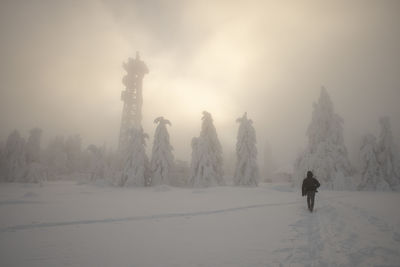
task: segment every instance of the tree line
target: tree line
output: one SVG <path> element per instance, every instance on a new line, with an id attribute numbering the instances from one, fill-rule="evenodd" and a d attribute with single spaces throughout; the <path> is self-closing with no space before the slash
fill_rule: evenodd
<path id="1" fill-rule="evenodd" d="M 0 143 L 0 182 L 31 182 L 42 183 L 43 181 L 63 179 L 73 176 L 78 180 L 120 186 L 151 186 L 164 185 L 202 187 L 225 185 L 227 180 L 223 170 L 223 152 L 211 114 L 204 110 L 201 120 L 201 130 L 199 136 L 192 139 L 191 145 L 192 151 L 190 165 L 183 161 L 175 160 L 167 126 L 171 126 L 171 122 L 162 116 L 153 120 L 156 125 L 150 160 L 146 154 L 146 142 L 148 136 L 141 127 L 131 128 L 128 146 L 118 151 L 107 150 L 105 146 L 90 145 L 83 150 L 80 135 L 73 135 L 66 138 L 58 136 L 51 140 L 45 149 L 41 148 L 42 129 L 32 128 L 26 141 L 16 129 L 8 137 L 5 143 Z M 312 171 L 321 182 L 323 188 L 338 190 L 400 190 L 400 154 L 392 133 L 390 120 L 387 116 L 380 119 L 381 132 L 378 138 L 371 134 L 367 134 L 363 137 L 359 152 L 360 168 L 355 168 L 350 162 L 343 136 L 343 128 L 344 120 L 335 112 L 333 103 L 326 89 L 322 88 L 318 101 L 313 104 L 312 118 L 307 130 L 308 143 L 295 162 L 292 183 L 298 187 L 308 169 Z M 260 181 L 260 175 L 257 161 L 256 132 L 251 119 L 245 114 L 237 119 L 238 127 L 236 147 L 236 162 L 231 179 L 234 185 L 247 186 L 257 186 Z"/>

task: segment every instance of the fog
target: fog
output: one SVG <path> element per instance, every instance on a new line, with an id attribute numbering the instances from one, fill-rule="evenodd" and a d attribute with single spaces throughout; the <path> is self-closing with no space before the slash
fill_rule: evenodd
<path id="1" fill-rule="evenodd" d="M 245 112 L 254 120 L 260 152 L 267 141 L 279 166 L 291 164 L 306 142 L 306 130 L 311 118 L 312 103 L 318 99 L 320 87 L 325 85 L 334 103 L 336 112 L 344 118 L 344 138 L 352 157 L 355 157 L 360 136 L 369 132 L 377 135 L 379 131 L 378 117 L 386 115 L 391 118 L 395 139 L 400 142 L 400 1 L 68 1 L 0 1 L 0 140 L 4 141 L 12 130 L 17 129 L 26 136 L 29 129 L 38 126 L 44 130 L 44 142 L 58 134 L 66 135 L 80 133 L 85 144 L 104 144 L 113 148 L 117 146 L 122 107 L 120 93 L 124 89 L 121 79 L 125 74 L 121 64 L 138 51 L 151 72 L 144 77 L 143 96 L 143 128 L 150 135 L 149 148 L 154 130 L 153 118 L 164 116 L 173 123 L 169 130 L 177 159 L 190 159 L 190 140 L 199 134 L 202 110 L 207 110 L 212 114 L 225 154 L 229 155 L 234 149 L 238 125 L 234 121 Z"/>

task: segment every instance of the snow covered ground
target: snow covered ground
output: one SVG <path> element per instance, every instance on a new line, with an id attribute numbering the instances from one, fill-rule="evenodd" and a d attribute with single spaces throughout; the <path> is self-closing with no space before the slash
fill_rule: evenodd
<path id="1" fill-rule="evenodd" d="M 400 194 L 371 192 L 344 192 L 322 191 L 317 194 L 315 213 L 310 214 L 306 209 L 305 199 L 285 184 L 262 184 L 257 188 L 217 187 L 202 189 L 174 188 L 165 186 L 150 188 L 118 188 L 81 185 L 71 182 L 53 182 L 43 186 L 24 184 L 0 184 L 0 266 L 198 266 L 400 266 Z"/>

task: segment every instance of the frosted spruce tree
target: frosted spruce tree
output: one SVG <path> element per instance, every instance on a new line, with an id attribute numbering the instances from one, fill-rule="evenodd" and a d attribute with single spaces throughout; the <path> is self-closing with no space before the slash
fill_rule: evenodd
<path id="1" fill-rule="evenodd" d="M 374 190 L 383 191 L 390 190 L 389 184 L 383 179 L 382 174 L 382 169 L 379 163 L 378 158 L 378 147 L 375 135 L 368 134 L 363 137 L 362 143 L 359 154 L 361 166 L 361 182 L 357 189 L 361 190 L 365 190 L 376 191 Z"/>
<path id="2" fill-rule="evenodd" d="M 354 189 L 355 185 L 350 176 L 352 175 L 352 168 L 347 155 L 347 150 L 344 144 L 343 133 L 343 119 L 335 113 L 333 104 L 326 89 L 322 86 L 318 103 L 314 103 L 311 123 L 307 129 L 308 145 L 305 150 L 298 158 L 295 163 L 295 175 L 299 185 L 305 176 L 308 170 L 313 171 L 314 174 L 321 183 L 322 188 L 341 190 L 346 189 Z"/>
<path id="3" fill-rule="evenodd" d="M 122 186 L 145 186 L 149 185 L 149 162 L 147 156 L 145 152 L 146 138 L 148 138 L 148 135 L 144 133 L 143 129 L 141 127 L 139 128 L 134 127 L 130 130 L 129 143 L 125 160 L 121 179 L 120 184 Z"/>
<path id="4" fill-rule="evenodd" d="M 24 138 L 20 136 L 19 131 L 15 130 L 8 136 L 5 148 L 4 154 L 5 176 L 5 180 L 8 182 L 21 181 L 25 177 L 26 173 L 26 165 L 27 167 L 26 158 L 26 152 L 25 150 L 26 142 Z"/>
<path id="5" fill-rule="evenodd" d="M 211 114 L 205 111 L 203 111 L 202 124 L 200 136 L 192 139 L 192 149 L 191 172 L 191 176 L 189 182 L 193 187 L 204 187 L 216 185 L 224 185 L 222 165 L 222 148 L 218 138 L 216 130 L 213 124 L 213 120 Z"/>
<path id="6" fill-rule="evenodd" d="M 87 167 L 90 176 L 89 178 L 91 182 L 98 183 L 107 183 L 106 178 L 107 180 L 108 168 L 109 167 L 107 163 L 105 147 L 98 147 L 92 144 L 88 146 L 87 151 L 88 160 Z"/>
<path id="7" fill-rule="evenodd" d="M 174 157 L 172 153 L 173 148 L 170 144 L 169 135 L 166 125 L 171 125 L 170 121 L 163 118 L 163 117 L 159 117 L 154 120 L 154 123 L 158 124 L 155 133 L 154 137 L 154 141 L 152 149 L 151 168 L 152 174 L 151 185 L 170 184 L 171 181 L 170 176 L 172 172 L 174 161 Z"/>
<path id="8" fill-rule="evenodd" d="M 262 169 L 262 176 L 264 181 L 268 182 L 272 182 L 272 178 L 276 170 L 276 165 L 275 160 L 273 156 L 271 146 L 269 142 L 265 139 L 263 148 L 264 147 L 263 151 L 262 164 L 263 164 Z"/>
<path id="9" fill-rule="evenodd" d="M 50 141 L 44 152 L 45 163 L 47 168 L 49 177 L 47 178 L 54 180 L 58 179 L 58 175 L 62 175 L 67 173 L 67 154 L 65 151 L 65 142 L 63 136 L 57 136 Z"/>
<path id="10" fill-rule="evenodd" d="M 6 169 L 5 154 L 4 156 L 5 150 L 5 146 L 3 142 L 0 142 L 0 182 L 4 182 L 6 179 Z"/>
<path id="11" fill-rule="evenodd" d="M 82 171 L 83 167 L 82 148 L 82 141 L 80 135 L 76 134 L 68 137 L 65 142 L 65 146 L 64 146 L 67 159 L 66 163 L 67 171 L 70 175 L 78 172 Z"/>
<path id="12" fill-rule="evenodd" d="M 252 124 L 253 122 L 247 118 L 247 112 L 242 117 L 237 119 L 237 122 L 240 123 L 237 138 L 236 150 L 237 160 L 233 180 L 235 185 L 250 186 L 257 186 L 259 179 L 259 171 L 257 161 L 256 135 L 255 130 Z"/>
<path id="13" fill-rule="evenodd" d="M 386 182 L 390 185 L 391 189 L 396 190 L 400 190 L 400 158 L 399 151 L 396 144 L 395 144 L 391 128 L 390 118 L 384 117 L 380 119 L 381 130 L 378 142 L 378 161 L 381 167 L 382 175 Z"/>
<path id="14" fill-rule="evenodd" d="M 41 159 L 41 142 L 42 130 L 38 128 L 35 128 L 30 131 L 30 135 L 26 144 L 26 155 L 27 171 L 25 176 L 21 177 L 21 181 L 28 182 L 38 183 L 42 183 L 43 181 L 47 180 L 47 172 Z"/>
<path id="15" fill-rule="evenodd" d="M 38 162 L 40 161 L 41 151 L 40 144 L 41 146 L 41 140 L 42 130 L 38 128 L 34 128 L 30 131 L 30 135 L 27 142 L 26 147 L 26 159 L 28 164 L 34 162 Z"/>

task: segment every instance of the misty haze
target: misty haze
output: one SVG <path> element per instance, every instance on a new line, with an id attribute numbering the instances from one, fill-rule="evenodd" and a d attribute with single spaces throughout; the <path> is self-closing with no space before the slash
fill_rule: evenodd
<path id="1" fill-rule="evenodd" d="M 400 147 L 400 2 L 396 1 L 166 1 L 158 0 L 12 1 L 4 0 L 0 5 L 0 266 L 399 266 L 400 260 Z"/>

